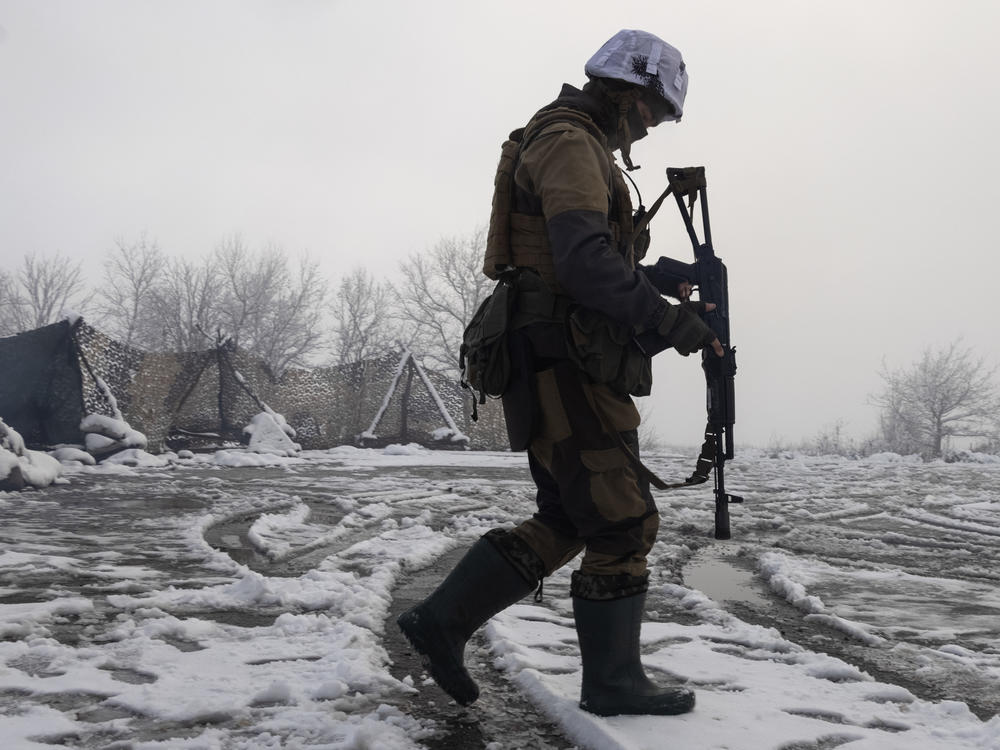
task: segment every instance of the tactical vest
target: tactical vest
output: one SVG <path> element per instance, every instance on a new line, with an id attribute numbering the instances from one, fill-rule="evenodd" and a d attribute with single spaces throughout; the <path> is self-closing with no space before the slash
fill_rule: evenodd
<path id="1" fill-rule="evenodd" d="M 548 126 L 557 123 L 566 123 L 583 128 L 603 145 L 608 158 L 610 203 L 608 211 L 608 221 L 613 245 L 625 258 L 630 268 L 634 268 L 636 262 L 630 241 L 633 228 L 632 205 L 627 187 L 607 143 L 607 139 L 590 117 L 579 111 L 568 107 L 559 107 L 536 114 L 526 127 L 513 131 L 503 145 L 494 183 L 494 194 L 483 268 L 484 275 L 496 280 L 505 267 L 526 267 L 535 269 L 555 293 L 564 293 L 556 281 L 553 255 L 549 241 L 545 218 L 541 211 L 530 213 L 516 211 L 514 177 L 521 151 Z"/>

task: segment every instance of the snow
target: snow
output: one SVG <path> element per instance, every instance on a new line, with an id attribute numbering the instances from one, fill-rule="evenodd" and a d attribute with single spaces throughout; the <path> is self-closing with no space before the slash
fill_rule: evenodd
<path id="1" fill-rule="evenodd" d="M 695 686 L 711 686 L 711 690 L 699 690 L 696 712 L 676 718 L 625 717 L 598 719 L 576 709 L 580 674 L 573 669 L 575 656 L 554 661 L 546 656 L 575 640 L 571 619 L 545 619 L 538 607 L 518 605 L 493 620 L 488 632 L 499 653 L 512 641 L 518 642 L 516 657 L 502 658 L 502 666 L 513 672 L 519 685 L 562 717 L 570 737 L 585 746 L 661 748 L 663 733 L 669 731 L 671 746 L 687 748 L 775 748 L 777 738 L 818 740 L 817 729 L 827 723 L 829 733 L 852 739 L 854 748 L 938 748 L 944 733 L 939 730 L 943 719 L 972 728 L 980 723 L 963 704 L 927 704 L 901 689 L 879 683 L 852 667 L 794 646 L 775 632 L 744 623 L 702 603 L 702 616 L 715 621 L 694 627 L 663 622 L 644 625 L 645 665 L 665 669 L 673 678 Z M 681 587 L 669 587 L 664 593 L 682 602 L 691 592 Z M 900 731 L 898 739 L 885 730 Z"/>
<path id="2" fill-rule="evenodd" d="M 102 394 L 112 412 L 113 419 L 123 422 L 123 416 L 118 405 L 117 400 L 111 389 L 103 379 L 99 376 L 95 375 L 95 385 Z"/>
<path id="3" fill-rule="evenodd" d="M 296 438 L 296 430 L 288 424 L 285 418 L 282 414 L 275 412 L 269 407 L 265 406 L 265 411 L 273 420 L 282 431 L 290 438 Z"/>
<path id="4" fill-rule="evenodd" d="M 819 597 L 806 594 L 805 582 L 815 581 L 804 562 L 776 552 L 762 554 L 758 561 L 759 571 L 772 590 L 796 607 L 806 613 L 806 620 L 820 623 L 838 630 L 872 647 L 884 643 L 883 639 L 873 634 L 862 625 L 835 614 L 828 613 L 826 606 Z M 829 571 L 841 571 L 819 563 L 815 563 Z"/>
<path id="5" fill-rule="evenodd" d="M 383 449 L 384 455 L 409 456 L 413 456 L 428 453 L 428 449 L 417 443 L 410 443 L 405 445 L 399 444 L 390 444 Z"/>
<path id="6" fill-rule="evenodd" d="M 80 430 L 86 433 L 94 433 L 115 440 L 123 440 L 126 436 L 128 432 L 128 426 L 120 419 L 98 414 L 89 414 L 80 422 Z"/>
<path id="7" fill-rule="evenodd" d="M 15 456 L 20 456 L 24 455 L 26 448 L 23 438 L 15 429 L 9 426 L 0 417 L 0 446 Z"/>
<path id="8" fill-rule="evenodd" d="M 283 415 L 274 411 L 271 407 L 261 401 L 257 395 L 253 393 L 245 377 L 230 364 L 230 370 L 236 380 L 257 403 L 262 409 L 262 413 L 257 415 L 251 420 L 251 424 L 244 428 L 245 432 L 252 434 L 256 431 L 264 430 L 269 432 L 276 428 L 285 434 L 288 438 L 292 439 L 296 437 L 296 431 L 287 422 Z M 268 416 L 273 422 L 273 426 L 269 424 L 265 425 L 258 423 L 265 421 Z M 286 446 L 292 444 L 290 440 L 282 444 Z M 266 442 L 271 442 L 274 438 L 267 438 Z M 261 452 L 273 452 L 268 449 Z"/>
<path id="9" fill-rule="evenodd" d="M 301 450 L 301 446 L 293 442 L 288 432 L 288 428 L 283 417 L 270 411 L 265 411 L 257 414 L 251 419 L 251 423 L 244 428 L 244 432 L 250 435 L 249 449 L 255 453 L 270 454 L 281 456 L 293 456 Z"/>
<path id="10" fill-rule="evenodd" d="M 293 456 L 287 456 L 274 452 L 263 452 L 259 453 L 255 451 L 249 452 L 245 450 L 232 449 L 218 451 L 208 459 L 219 466 L 232 468 L 243 467 L 256 467 L 289 465 L 300 462 Z"/>
<path id="11" fill-rule="evenodd" d="M 104 391 L 113 411 L 117 415 L 112 417 L 91 413 L 81 420 L 80 429 L 84 434 L 84 444 L 87 452 L 98 458 L 120 451 L 134 449 L 141 450 L 147 447 L 148 441 L 144 434 L 132 428 L 122 416 L 111 392 L 101 380 L 97 378 L 98 385 Z"/>
<path id="12" fill-rule="evenodd" d="M 331 530 L 326 530 L 316 524 L 310 523 L 311 508 L 300 500 L 298 496 L 292 496 L 293 505 L 279 513 L 264 513 L 256 519 L 247 532 L 248 541 L 258 550 L 274 561 L 285 559 L 292 553 L 301 554 L 311 549 L 320 548 L 344 536 L 355 521 L 351 516 L 345 516 L 339 525 Z M 389 516 L 388 507 L 367 506 L 363 515 L 370 519 L 377 510 L 384 517 Z M 345 509 L 353 509 L 353 503 L 345 499 L 342 504 Z"/>
<path id="13" fill-rule="evenodd" d="M 432 450 L 412 445 L 302 452 L 293 457 L 239 450 L 161 457 L 162 465 L 146 464 L 139 450 L 112 464 L 66 463 L 68 483 L 25 495 L 0 493 L 0 729 L 0 747 L 357 748 L 416 750 L 441 727 L 416 699 L 426 688 L 426 674 L 397 672 L 385 647 L 394 588 L 404 576 L 497 526 L 508 526 L 530 514 L 534 495 L 523 454 Z M 697 692 L 696 710 L 679 717 L 596 717 L 578 709 L 580 667 L 568 589 L 572 564 L 547 579 L 542 603 L 528 598 L 492 619 L 469 652 L 499 670 L 581 750 L 776 750 L 843 747 L 856 750 L 998 750 L 1000 717 L 974 714 L 971 701 L 1000 706 L 999 579 L 1000 464 L 924 464 L 884 457 L 860 461 L 748 452 L 730 464 L 727 480 L 748 502 L 733 511 L 733 542 L 711 540 L 712 496 L 704 487 L 657 495 L 662 520 L 642 635 L 644 662 L 657 680 L 686 684 Z M 706 549 L 743 566 L 766 601 L 759 609 L 741 607 L 683 580 L 684 567 Z M 686 475 L 692 455 L 659 454 L 647 458 L 660 476 Z M 512 747 L 502 734 L 486 738 L 491 749 Z M 925 694 L 919 685 L 940 685 L 947 699 Z"/>
<path id="14" fill-rule="evenodd" d="M 162 468 L 170 465 L 170 459 L 163 455 L 155 455 L 138 448 L 127 448 L 103 459 L 101 463 L 111 465 L 120 465 L 150 468 Z"/>
<path id="15" fill-rule="evenodd" d="M 431 436 L 434 441 L 441 442 L 448 441 L 448 442 L 468 444 L 471 438 L 452 427 L 441 427 L 431 432 Z"/>
<path id="16" fill-rule="evenodd" d="M 8 481 L 14 483 L 40 488 L 48 486 L 57 481 L 62 471 L 59 461 L 46 453 L 26 448 L 23 438 L 15 429 L 7 425 L 0 418 L 0 482 Z"/>
<path id="17" fill-rule="evenodd" d="M 54 448 L 50 453 L 53 457 L 61 463 L 79 463 L 93 466 L 96 462 L 95 458 L 89 453 L 76 446 L 63 445 Z"/>

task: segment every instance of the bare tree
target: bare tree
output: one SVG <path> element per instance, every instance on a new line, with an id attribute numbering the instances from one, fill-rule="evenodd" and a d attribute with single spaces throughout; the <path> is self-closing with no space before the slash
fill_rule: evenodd
<path id="1" fill-rule="evenodd" d="M 82 265 L 80 261 L 74 263 L 58 254 L 51 257 L 41 258 L 34 254 L 25 256 L 15 275 L 7 278 L 0 290 L 4 321 L 2 326 L 12 333 L 41 327 L 57 321 L 73 307 L 80 311 L 88 305 L 93 295 L 86 293 L 86 287 L 82 277 Z"/>
<path id="2" fill-rule="evenodd" d="M 287 270 L 284 256 L 272 247 L 258 253 L 251 252 L 239 235 L 235 235 L 218 244 L 215 254 L 220 274 L 221 285 L 217 301 L 219 323 L 235 344 L 247 348 L 247 344 L 256 338 L 258 325 L 265 309 L 271 304 L 287 281 Z"/>
<path id="3" fill-rule="evenodd" d="M 203 349 L 212 342 L 205 336 L 219 327 L 214 304 L 220 285 L 218 266 L 214 257 L 209 257 L 198 263 L 177 259 L 168 260 L 163 269 L 161 280 L 155 285 L 150 297 L 150 304 L 156 324 L 156 330 L 151 343 L 155 349 L 171 351 L 189 351 Z"/>
<path id="4" fill-rule="evenodd" d="M 115 240 L 115 249 L 110 252 L 106 260 L 103 282 L 98 292 L 99 300 L 98 312 L 102 327 L 126 344 L 148 348 L 157 342 L 158 320 L 154 310 L 153 300 L 157 285 L 163 283 L 163 275 L 167 262 L 156 242 L 144 234 L 131 244 L 120 238 Z"/>
<path id="5" fill-rule="evenodd" d="M 827 455 L 854 456 L 859 452 L 855 441 L 846 434 L 845 420 L 839 419 L 832 424 L 823 426 L 815 437 L 803 444 L 802 449 L 814 455 Z"/>
<path id="6" fill-rule="evenodd" d="M 400 265 L 404 280 L 400 290 L 401 331 L 412 349 L 423 356 L 425 366 L 446 373 L 456 373 L 458 364 L 458 352 L 464 327 L 495 283 L 483 275 L 482 268 L 486 236 L 486 227 L 480 227 L 467 236 L 442 238 L 429 252 L 412 256 Z"/>
<path id="7" fill-rule="evenodd" d="M 307 363 L 320 347 L 324 336 L 322 321 L 328 289 L 316 263 L 305 257 L 294 267 L 279 248 L 271 246 L 260 252 L 251 252 L 237 234 L 223 241 L 212 254 L 198 261 L 164 257 L 155 242 L 144 237 L 132 244 L 120 240 L 106 265 L 105 282 L 102 292 L 105 324 L 125 342 L 145 348 L 179 351 L 199 350 L 214 345 L 221 336 L 262 358 L 277 377 L 290 365 Z"/>
<path id="8" fill-rule="evenodd" d="M 327 284 L 320 274 L 317 263 L 303 256 L 296 269 L 291 267 L 284 252 L 276 246 L 269 246 L 259 252 L 251 252 L 237 235 L 224 241 L 215 251 L 221 284 L 216 302 L 218 325 L 233 342 L 263 358 L 277 377 L 290 365 L 306 363 L 319 347 L 323 339 L 322 316 L 328 291 Z"/>
<path id="9" fill-rule="evenodd" d="M 907 453 L 915 452 L 928 457 L 940 457 L 948 439 L 955 437 L 988 438 L 996 434 L 996 416 L 1000 409 L 1000 397 L 994 377 L 998 368 L 988 367 L 984 358 L 977 358 L 971 348 L 960 347 L 960 342 L 938 349 L 926 349 L 919 360 L 906 368 L 891 370 L 884 366 L 880 375 L 884 383 L 884 390 L 872 399 L 882 409 L 881 424 L 884 439 L 890 449 Z"/>
<path id="10" fill-rule="evenodd" d="M 17 307 L 20 303 L 16 292 L 14 278 L 0 269 L 0 336 L 8 336 L 18 332 L 17 319 L 18 321 Z"/>
<path id="11" fill-rule="evenodd" d="M 268 306 L 261 311 L 254 333 L 253 350 L 266 361 L 274 374 L 279 377 L 288 367 L 313 364 L 326 336 L 324 332 L 323 318 L 329 286 L 320 273 L 318 263 L 303 256 L 294 272 L 287 273 L 284 285 Z"/>
<path id="12" fill-rule="evenodd" d="M 393 334 L 390 320 L 394 303 L 392 284 L 376 280 L 365 268 L 358 266 L 341 280 L 333 306 L 335 361 L 338 365 L 362 361 L 383 353 L 393 345 Z"/>
<path id="13" fill-rule="evenodd" d="M 662 451 L 665 447 L 664 443 L 652 421 L 653 412 L 646 398 L 639 398 L 634 401 L 640 415 L 640 424 L 638 430 L 638 438 L 640 450 L 645 454 Z"/>

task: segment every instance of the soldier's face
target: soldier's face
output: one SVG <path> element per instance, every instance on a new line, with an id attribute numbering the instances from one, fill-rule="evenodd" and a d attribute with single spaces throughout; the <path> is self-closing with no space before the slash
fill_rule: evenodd
<path id="1" fill-rule="evenodd" d="M 662 97 L 651 92 L 646 92 L 638 101 L 640 114 L 646 127 L 649 128 L 664 122 L 675 120 L 673 106 Z"/>
<path id="2" fill-rule="evenodd" d="M 644 99 L 639 99 L 636 103 L 636 109 L 637 109 L 643 124 L 646 130 L 659 124 L 659 120 L 655 117 L 651 107 L 647 103 Z"/>

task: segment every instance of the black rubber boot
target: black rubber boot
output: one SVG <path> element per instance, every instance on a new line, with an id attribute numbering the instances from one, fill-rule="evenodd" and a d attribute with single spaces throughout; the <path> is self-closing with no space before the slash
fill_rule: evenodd
<path id="1" fill-rule="evenodd" d="M 397 624 L 415 650 L 421 655 L 424 666 L 436 683 L 460 705 L 469 705 L 479 697 L 479 689 L 464 666 L 464 648 L 471 635 L 495 614 L 515 603 L 534 590 L 538 580 L 530 581 L 516 568 L 484 536 L 475 543 L 446 578 L 429 597 L 398 617 Z"/>
<path id="2" fill-rule="evenodd" d="M 687 689 L 662 687 L 648 679 L 641 664 L 639 635 L 646 596 L 643 592 L 621 598 L 598 601 L 573 597 L 573 607 L 583 666 L 583 676 L 580 707 L 588 712 L 603 716 L 630 714 L 672 715 L 693 710 L 695 699 L 693 692 Z"/>

